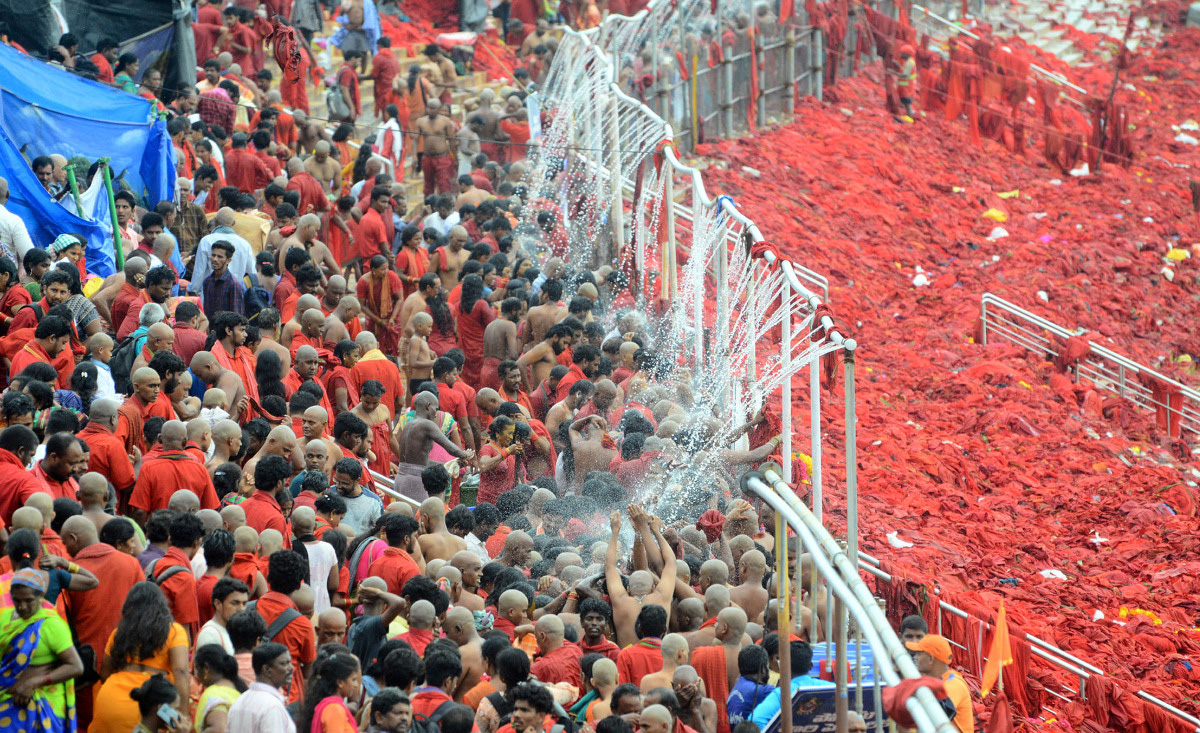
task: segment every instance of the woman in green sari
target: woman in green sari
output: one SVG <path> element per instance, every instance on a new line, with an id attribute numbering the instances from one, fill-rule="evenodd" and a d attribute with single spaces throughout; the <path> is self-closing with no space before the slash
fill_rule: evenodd
<path id="1" fill-rule="evenodd" d="M 138 95 L 139 87 L 135 79 L 138 73 L 140 63 L 137 55 L 131 51 L 120 55 L 115 71 L 116 73 L 114 83 L 123 90 Z"/>
<path id="2" fill-rule="evenodd" d="M 16 733 L 73 733 L 76 729 L 73 679 L 84 672 L 83 664 L 74 646 L 69 625 L 51 608 L 44 608 L 43 601 L 48 581 L 43 572 L 28 567 L 12 574 L 10 595 L 13 605 L 0 611 L 0 730 Z"/>

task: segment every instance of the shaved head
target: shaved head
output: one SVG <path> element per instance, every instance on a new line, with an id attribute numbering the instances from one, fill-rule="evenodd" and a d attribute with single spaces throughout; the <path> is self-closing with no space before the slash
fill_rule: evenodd
<path id="1" fill-rule="evenodd" d="M 664 663 L 680 664 L 685 663 L 688 659 L 688 653 L 689 645 L 687 639 L 682 634 L 676 633 L 672 633 L 663 637 L 660 649 Z"/>
<path id="2" fill-rule="evenodd" d="M 499 599 L 498 611 L 504 616 L 509 611 L 518 609 L 523 610 L 528 607 L 528 600 L 524 593 L 519 590 L 511 589 L 503 592 Z"/>
<path id="3" fill-rule="evenodd" d="M 41 532 L 44 520 L 42 512 L 37 508 L 33 506 L 24 506 L 14 511 L 11 523 L 12 529 L 29 529 Z"/>
<path id="4" fill-rule="evenodd" d="M 183 422 L 176 420 L 169 420 L 163 424 L 160 434 L 160 440 L 164 450 L 182 450 L 186 443 L 188 431 L 187 427 Z"/>
<path id="5" fill-rule="evenodd" d="M 436 610 L 432 603 L 426 600 L 418 600 L 412 606 L 409 612 L 409 624 L 411 628 L 422 629 L 431 629 L 436 618 Z"/>
<path id="6" fill-rule="evenodd" d="M 171 497 L 168 503 L 168 508 L 179 513 L 195 513 L 199 511 L 200 507 L 200 501 L 196 494 L 190 489 L 179 489 Z"/>
<path id="7" fill-rule="evenodd" d="M 74 536 L 78 545 L 84 547 L 98 542 L 98 534 L 95 524 L 87 518 L 81 515 L 75 515 L 67 519 L 61 528 L 61 534 L 65 541 L 69 542 L 71 537 Z"/>
<path id="8" fill-rule="evenodd" d="M 78 481 L 80 487 L 79 491 L 80 499 L 89 503 L 94 503 L 104 501 L 108 493 L 108 483 L 106 477 L 102 474 L 94 472 L 87 472 Z"/>
<path id="9" fill-rule="evenodd" d="M 222 519 L 224 526 L 227 531 L 235 532 L 246 525 L 246 519 L 244 509 L 237 505 L 229 505 L 220 510 L 220 515 Z"/>
<path id="10" fill-rule="evenodd" d="M 133 374 L 132 381 L 135 386 L 159 379 L 159 375 L 154 370 L 147 367 L 143 367 L 136 370 Z"/>
<path id="11" fill-rule="evenodd" d="M 280 455 L 288 458 L 296 446 L 296 439 L 293 429 L 289 426 L 278 426 L 269 433 L 268 437 L 263 446 L 263 450 L 271 454 Z M 273 446 L 271 451 L 267 451 L 268 446 Z"/>
<path id="12" fill-rule="evenodd" d="M 301 536 L 312 534 L 315 529 L 316 513 L 311 507 L 301 506 L 294 509 L 291 515 L 291 522 L 296 536 Z"/>
<path id="13" fill-rule="evenodd" d="M 556 615 L 547 614 L 540 617 L 535 624 L 535 633 L 540 634 L 545 634 L 550 637 L 561 638 L 564 633 L 564 625 L 561 619 Z"/>
<path id="14" fill-rule="evenodd" d="M 720 611 L 717 617 L 719 627 L 723 626 L 727 629 L 724 634 L 717 634 L 717 639 L 725 640 L 740 641 L 742 636 L 745 632 L 748 621 L 746 613 L 740 608 L 736 606 L 731 606 Z"/>
<path id="15" fill-rule="evenodd" d="M 251 553 L 256 552 L 259 544 L 259 536 L 257 531 L 251 527 L 244 525 L 236 528 L 233 532 L 235 541 L 235 551 Z"/>

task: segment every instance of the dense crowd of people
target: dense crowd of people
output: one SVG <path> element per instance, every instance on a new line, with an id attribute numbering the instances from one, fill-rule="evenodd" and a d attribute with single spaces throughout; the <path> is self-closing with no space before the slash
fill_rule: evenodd
<path id="1" fill-rule="evenodd" d="M 197 41 L 213 27 L 195 87 L 162 104 L 179 165 L 178 198 L 149 208 L 130 190 L 114 197 L 123 268 L 105 279 L 88 273 L 83 238 L 66 231 L 51 243 L 32 243 L 22 220 L 3 209 L 8 187 L 0 178 L 0 358 L 7 384 L 0 407 L 0 540 L 0 726 L 6 730 L 228 732 L 524 733 L 585 730 L 596 733 L 754 733 L 780 712 L 779 658 L 788 655 L 794 691 L 815 684 L 810 612 L 779 636 L 772 511 L 729 489 L 741 471 L 779 454 L 778 426 L 764 413 L 736 430 L 694 406 L 689 374 L 656 348 L 654 327 L 629 291 L 627 273 L 570 249 L 558 206 L 528 184 L 522 159 L 529 134 L 522 94 L 478 93 L 462 128 L 448 114 L 457 77 L 454 65 L 432 45 L 423 64 L 402 77 L 383 37 L 369 66 L 362 43 L 362 2 L 346 3 L 337 87 L 350 112 L 334 131 L 305 115 L 295 89 L 275 90 L 245 10 L 198 1 Z M 156 76 L 135 84 L 136 62 L 103 41 L 90 59 L 103 81 L 153 96 Z M 690 506 L 658 504 L 675 468 L 700 462 L 715 469 Z M 955 679 L 946 640 L 919 634 L 908 640 L 925 673 Z M 360 72 L 374 80 L 376 108 L 387 124 L 354 148 L 353 123 L 361 111 Z M 542 18 L 519 47 L 537 79 L 552 56 L 552 31 Z M 29 162 L 48 193 L 66 199 L 65 157 L 52 154 Z M 402 186 L 408 164 L 423 174 L 425 205 L 410 212 Z M 792 587 L 814 588 L 795 539 L 789 538 Z M 73 38 L 64 37 L 56 63 L 74 66 Z M 969 695 L 960 713 L 959 730 L 972 730 Z M 297 0 L 292 14 L 321 10 Z"/>

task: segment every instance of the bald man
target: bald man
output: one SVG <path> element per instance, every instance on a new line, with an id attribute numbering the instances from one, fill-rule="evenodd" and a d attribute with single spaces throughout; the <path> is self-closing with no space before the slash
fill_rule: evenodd
<path id="1" fill-rule="evenodd" d="M 727 711 L 718 712 L 718 707 L 715 701 L 706 695 L 705 685 L 694 668 L 687 665 L 680 665 L 674 672 L 669 685 L 679 702 L 679 722 L 695 730 L 721 730 L 720 717 L 726 717 L 725 727 L 728 728 Z M 725 708 L 724 702 L 720 707 Z"/>
<path id="2" fill-rule="evenodd" d="M 293 340 L 301 334 L 300 344 L 314 345 L 313 340 L 306 336 L 302 336 L 303 330 L 302 317 L 310 310 L 320 310 L 320 301 L 315 295 L 309 294 L 299 295 L 295 303 L 295 312 L 283 324 L 279 343 L 289 349 L 289 354 L 294 353 Z"/>
<path id="3" fill-rule="evenodd" d="M 676 669 L 689 663 L 690 657 L 690 651 L 686 637 L 676 632 L 663 637 L 660 649 L 662 654 L 663 666 L 662 670 L 645 675 L 639 685 L 643 694 L 657 687 L 670 687 Z"/>
<path id="4" fill-rule="evenodd" d="M 167 503 L 167 508 L 178 514 L 193 514 L 198 513 L 201 509 L 199 500 L 191 490 L 185 488 L 179 489 L 173 493 Z"/>
<path id="5" fill-rule="evenodd" d="M 189 491 L 197 499 L 197 508 L 216 509 L 220 503 L 210 476 L 205 466 L 186 451 L 187 427 L 179 420 L 166 421 L 160 433 L 162 452 L 144 462 L 129 500 L 130 516 L 140 524 L 144 524 L 152 512 L 166 508 L 176 490 Z"/>
<path id="6" fill-rule="evenodd" d="M 347 628 L 346 612 L 340 609 L 330 607 L 318 613 L 316 628 L 317 648 L 329 644 L 342 644 L 345 640 Z"/>
<path id="7" fill-rule="evenodd" d="M 269 455 L 277 455 L 293 461 L 293 468 L 297 467 L 296 462 L 293 458 L 294 454 L 300 459 L 299 468 L 303 467 L 302 457 L 298 455 L 298 443 L 292 428 L 288 426 L 279 426 L 271 430 L 263 444 L 257 453 L 247 461 L 243 467 L 243 473 L 252 476 L 259 460 L 263 457 Z"/>
<path id="8" fill-rule="evenodd" d="M 336 345 L 340 340 L 352 340 L 361 330 L 359 317 L 362 312 L 361 304 L 357 297 L 348 294 L 340 299 L 335 309 L 327 314 L 322 327 L 321 339 L 326 348 L 330 344 Z"/>
<path id="9" fill-rule="evenodd" d="M 148 329 L 145 342 L 141 351 L 133 363 L 132 370 L 136 370 L 148 366 L 155 353 L 164 350 L 173 350 L 174 338 L 174 331 L 167 323 L 160 322 L 151 325 Z"/>
<path id="10" fill-rule="evenodd" d="M 761 623 L 763 614 L 769 599 L 767 591 L 763 586 L 763 581 L 766 571 L 766 560 L 762 552 L 753 549 L 743 553 L 737 563 L 741 584 L 729 590 L 731 602 L 743 609 L 752 622 Z"/>
<path id="11" fill-rule="evenodd" d="M 618 394 L 618 387 L 609 379 L 600 379 L 595 384 L 595 390 L 590 402 L 581 408 L 575 415 L 576 419 L 596 415 L 602 416 L 609 425 L 615 425 L 617 417 L 624 412 L 625 406 L 617 402 Z"/>
<path id="12" fill-rule="evenodd" d="M 248 405 L 247 393 L 241 378 L 234 370 L 223 367 L 219 362 L 217 357 L 210 351 L 200 351 L 193 356 L 190 366 L 192 372 L 208 387 L 214 387 L 223 391 L 228 399 L 230 419 L 236 421 Z"/>
<path id="13" fill-rule="evenodd" d="M 419 655 L 424 655 L 426 647 L 433 639 L 433 628 L 437 617 L 434 606 L 431 602 L 422 599 L 413 603 L 408 614 L 409 630 L 395 637 L 403 640 L 410 644 Z"/>
<path id="14" fill-rule="evenodd" d="M 473 552 L 467 550 L 456 553 L 450 560 L 450 565 L 460 573 L 463 592 L 456 604 L 472 611 L 485 611 L 484 599 L 478 595 L 482 563 L 478 555 Z"/>
<path id="15" fill-rule="evenodd" d="M 319 357 L 316 347 L 309 345 L 299 345 L 298 340 L 294 340 L 292 345 L 296 346 L 292 363 L 292 369 L 282 380 L 286 398 L 289 399 L 304 383 L 311 382 L 321 386 L 315 379 L 319 366 Z M 326 411 L 327 416 L 334 414 L 328 395 L 322 386 L 323 393 L 319 406 Z M 320 319 L 319 311 L 311 310 L 304 315 L 306 320 L 315 312 Z"/>
<path id="16" fill-rule="evenodd" d="M 294 232 L 281 242 L 277 255 L 277 271 L 282 272 L 287 251 L 293 247 L 304 247 L 312 257 L 313 264 L 323 271 L 325 279 L 340 273 L 340 266 L 326 245 L 317 239 L 322 227 L 322 219 L 315 213 L 305 213 L 300 216 Z"/>
<path id="17" fill-rule="evenodd" d="M 268 592 L 268 584 L 258 561 L 259 541 L 259 534 L 253 527 L 243 525 L 236 527 L 233 531 L 235 543 L 235 551 L 233 563 L 226 574 L 245 583 L 250 590 L 250 599 L 256 599 Z M 240 520 L 245 521 L 244 511 Z"/>
<path id="18" fill-rule="evenodd" d="M 673 730 L 674 722 L 671 711 L 662 705 L 654 704 L 644 708 L 640 715 L 640 730 L 644 733 L 669 733 Z"/>
<path id="19" fill-rule="evenodd" d="M 119 403 L 110 399 L 94 399 L 88 410 L 89 423 L 77 436 L 89 445 L 89 457 L 88 468 L 102 476 L 116 488 L 119 496 L 127 496 L 136 480 L 135 469 L 140 463 L 140 455 L 130 456 L 123 441 L 113 433 L 118 424 Z"/>
<path id="20" fill-rule="evenodd" d="M 315 595 L 314 608 L 318 614 L 330 608 L 332 596 L 337 592 L 340 579 L 336 553 L 331 545 L 315 538 L 316 514 L 312 507 L 301 506 L 295 508 L 290 517 L 293 532 L 298 541 L 304 545 L 309 564 L 309 578 Z"/>
<path id="21" fill-rule="evenodd" d="M 88 645 L 94 650 L 103 650 L 109 638 L 121 620 L 124 601 L 134 585 L 146 579 L 138 559 L 107 544 L 98 542 L 96 525 L 85 516 L 75 516 L 68 519 L 61 528 L 63 541 L 75 564 L 103 581 L 94 589 L 84 592 L 64 589 L 61 596 L 69 623 L 77 638 L 77 645 Z M 81 722 L 85 722 L 84 712 L 91 716 L 91 695 L 81 695 L 77 704 Z M 95 670 L 98 674 L 103 653 L 95 655 Z"/>
<path id="22" fill-rule="evenodd" d="M 705 561 L 701 566 L 699 577 L 700 594 L 704 594 L 708 588 L 714 585 L 727 585 L 729 578 L 729 566 L 722 560 L 714 560 Z"/>
<path id="23" fill-rule="evenodd" d="M 441 628 L 446 637 L 458 645 L 461 658 L 463 671 L 453 697 L 456 702 L 463 702 L 463 697 L 479 683 L 485 671 L 482 653 L 482 639 L 477 632 L 473 614 L 470 610 L 460 605 L 456 605 L 448 610 Z"/>
<path id="24" fill-rule="evenodd" d="M 745 633 L 747 621 L 746 612 L 734 605 L 719 611 L 714 631 L 717 645 L 694 648 L 691 657 L 692 666 L 704 681 L 707 695 L 714 699 L 727 700 L 730 692 L 734 687 L 739 676 L 738 657 L 741 649 L 751 642 Z M 730 729 L 728 717 L 724 704 L 718 707 L 717 733 L 729 733 Z"/>
<path id="25" fill-rule="evenodd" d="M 208 452 L 212 444 L 212 430 L 207 420 L 193 419 L 186 423 L 187 442 L 184 449 L 199 463 L 204 464 L 208 459 Z"/>
<path id="26" fill-rule="evenodd" d="M 109 491 L 108 482 L 104 476 L 97 472 L 87 472 L 79 480 L 79 501 L 83 510 L 81 515 L 91 521 L 98 533 L 113 516 L 106 511 L 109 497 Z"/>
<path id="27" fill-rule="evenodd" d="M 131 257 L 126 259 L 123 271 L 107 279 L 104 286 L 93 298 L 98 310 L 112 323 L 118 326 L 124 322 L 130 308 L 136 303 L 138 309 L 145 302 L 142 296 L 141 289 L 144 285 L 145 276 L 149 269 L 149 258 Z"/>
<path id="28" fill-rule="evenodd" d="M 213 455 L 205 464 L 210 476 L 214 474 L 220 465 L 233 460 L 241 452 L 242 434 L 240 426 L 232 420 L 221 420 L 212 428 L 212 435 Z"/>
<path id="29" fill-rule="evenodd" d="M 327 140 L 319 140 L 313 148 L 314 154 L 303 162 L 303 170 L 317 180 L 325 194 L 336 193 L 341 190 L 341 172 L 343 164 L 331 156 L 332 146 Z"/>
<path id="30" fill-rule="evenodd" d="M 527 633 L 529 629 L 529 620 L 527 614 L 529 600 L 521 590 L 510 589 L 503 592 L 500 596 L 497 611 L 493 624 L 493 629 L 505 632 L 511 641 L 515 641 L 519 633 Z"/>
<path id="31" fill-rule="evenodd" d="M 118 422 L 113 434 L 123 441 L 127 453 L 137 455 L 145 454 L 146 450 L 144 435 L 144 424 L 149 415 L 150 409 L 158 399 L 161 387 L 161 380 L 158 373 L 146 366 L 132 372 L 133 394 L 125 400 L 118 410 Z M 136 448 L 138 453 L 134 454 Z"/>
<path id="32" fill-rule="evenodd" d="M 677 576 L 674 550 L 662 535 L 656 523 L 649 523 L 654 539 L 659 543 L 663 564 L 662 574 L 656 586 L 652 576 L 642 570 L 630 576 L 628 590 L 624 586 L 617 564 L 621 515 L 615 510 L 610 517 L 611 538 L 605 556 L 605 576 L 610 595 L 617 641 L 623 648 L 635 643 L 640 638 L 635 629 L 635 623 L 645 603 L 661 606 L 669 619 Z"/>
<path id="33" fill-rule="evenodd" d="M 525 568 L 529 562 L 531 552 L 535 546 L 532 539 L 526 532 L 518 530 L 510 533 L 505 539 L 503 550 L 497 561 L 506 566 L 521 569 Z"/>
<path id="34" fill-rule="evenodd" d="M 226 531 L 233 533 L 238 529 L 246 525 L 246 519 L 244 511 L 239 505 L 230 505 L 221 509 L 219 513 L 222 521 L 222 528 Z"/>
<path id="35" fill-rule="evenodd" d="M 363 331 L 354 338 L 361 355 L 350 370 L 353 382 L 359 391 L 366 381 L 373 380 L 379 381 L 385 389 L 385 396 L 381 403 L 388 407 L 389 419 L 394 420 L 397 412 L 404 413 L 408 407 L 404 400 L 406 389 L 403 377 L 396 364 L 380 350 L 379 342 L 375 335 L 369 331 Z"/>
<path id="36" fill-rule="evenodd" d="M 260 340 L 254 351 L 256 357 L 267 351 L 271 351 L 281 359 L 283 373 L 287 373 L 291 367 L 291 355 L 289 349 L 282 345 L 279 341 L 283 324 L 279 321 L 281 317 L 277 309 L 272 308 L 261 311 L 257 320 L 260 332 Z"/>
<path id="37" fill-rule="evenodd" d="M 565 682 L 578 689 L 582 689 L 581 673 L 579 663 L 583 653 L 577 644 L 564 639 L 564 625 L 562 620 L 554 615 L 544 615 L 535 623 L 535 637 L 541 656 L 532 664 L 531 671 L 540 681 L 549 684 Z"/>
<path id="38" fill-rule="evenodd" d="M 438 397 L 423 391 L 415 396 L 413 407 L 416 416 L 407 422 L 398 438 L 397 473 L 394 482 L 394 490 L 415 500 L 422 501 L 429 496 L 421 479 L 421 474 L 429 463 L 429 454 L 434 441 L 454 457 L 469 460 L 474 457 L 474 451 L 464 451 L 448 439 L 433 419 L 438 409 Z"/>
<path id="39" fill-rule="evenodd" d="M 420 520 L 422 533 L 418 538 L 422 554 L 427 562 L 433 559 L 449 561 L 458 553 L 467 550 L 466 542 L 448 531 L 445 520 L 445 507 L 440 498 L 430 497 L 420 505 Z"/>
<path id="40" fill-rule="evenodd" d="M 688 638 L 692 649 L 703 646 L 708 646 L 714 643 L 717 618 L 720 612 L 731 605 L 730 591 L 725 585 L 711 585 L 704 593 L 704 614 L 705 620 L 699 629 L 689 634 Z"/>

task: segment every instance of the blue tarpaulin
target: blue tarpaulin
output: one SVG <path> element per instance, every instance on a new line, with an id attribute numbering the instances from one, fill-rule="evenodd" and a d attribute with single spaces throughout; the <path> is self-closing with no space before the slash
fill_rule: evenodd
<path id="1" fill-rule="evenodd" d="M 0 122 L 9 139 L 29 158 L 56 153 L 69 157 L 85 156 L 90 162 L 102 157 L 110 158 L 115 177 L 121 177 L 150 208 L 162 200 L 172 200 L 175 180 L 175 155 L 163 121 L 154 119 L 150 100 L 78 76 L 28 57 L 4 44 L 0 44 L 0 85 L 4 112 Z"/>
<path id="2" fill-rule="evenodd" d="M 87 239 L 86 258 L 88 271 L 104 278 L 115 271 L 113 240 L 96 220 L 80 218 L 55 201 L 43 187 L 20 153 L 18 148 L 4 130 L 0 128 L 0 175 L 8 181 L 10 198 L 4 208 L 24 220 L 32 241 L 37 246 L 45 248 L 59 235 L 65 233 L 79 234 Z M 0 102 L 0 111 L 5 106 Z"/>

